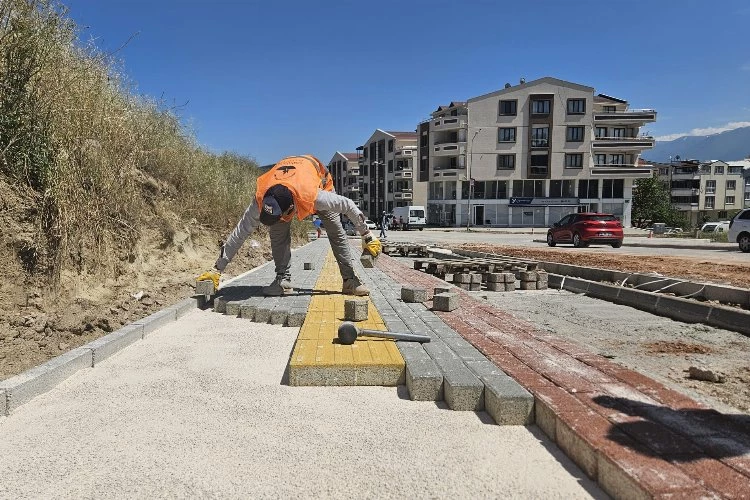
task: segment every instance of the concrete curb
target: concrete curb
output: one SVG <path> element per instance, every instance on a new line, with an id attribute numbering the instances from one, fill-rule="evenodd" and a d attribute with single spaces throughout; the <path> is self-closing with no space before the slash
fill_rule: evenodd
<path id="1" fill-rule="evenodd" d="M 652 292 L 595 282 L 579 278 L 549 274 L 549 287 L 588 295 L 593 297 L 642 310 L 678 321 L 689 323 L 700 323 L 740 333 L 744 335 L 750 336 L 750 311 L 677 297 L 669 296 Z"/>
<path id="2" fill-rule="evenodd" d="M 197 299 L 189 298 L 127 325 L 115 331 L 49 360 L 20 374 L 0 382 L 0 415 L 7 415 L 21 405 L 50 390 L 76 372 L 84 368 L 91 368 L 126 347 L 169 323 L 175 321 L 197 306 Z"/>
<path id="3" fill-rule="evenodd" d="M 638 247 L 679 249 L 706 250 L 737 251 L 738 249 L 737 244 L 718 242 L 720 243 L 713 243 L 695 244 L 697 243 L 684 244 L 670 243 L 666 242 L 650 243 L 632 242 L 628 241 L 629 238 L 633 238 L 635 236 L 626 236 L 622 246 L 627 247 Z M 534 239 L 533 242 L 538 243 L 547 243 L 546 239 Z"/>

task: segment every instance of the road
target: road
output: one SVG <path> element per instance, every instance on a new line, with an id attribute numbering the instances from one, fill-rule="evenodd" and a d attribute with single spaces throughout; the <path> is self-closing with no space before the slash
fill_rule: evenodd
<path id="1" fill-rule="evenodd" d="M 739 251 L 736 244 L 711 244 L 701 240 L 684 240 L 673 238 L 651 238 L 626 234 L 624 245 L 618 249 L 603 245 L 593 245 L 587 248 L 574 248 L 570 245 L 559 245 L 553 248 L 545 244 L 546 231 L 542 228 L 534 229 L 533 233 L 528 229 L 495 229 L 491 230 L 477 229 L 468 232 L 464 229 L 428 229 L 421 231 L 388 231 L 387 240 L 406 242 L 440 244 L 482 243 L 543 248 L 563 253 L 570 252 L 589 252 L 595 248 L 608 253 L 639 256 L 644 255 L 656 256 L 665 255 L 696 258 L 712 262 L 723 263 L 750 264 L 750 254 L 745 254 Z"/>

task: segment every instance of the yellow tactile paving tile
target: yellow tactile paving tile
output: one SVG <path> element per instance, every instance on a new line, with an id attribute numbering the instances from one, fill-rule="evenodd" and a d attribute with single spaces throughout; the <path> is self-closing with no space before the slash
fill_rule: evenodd
<path id="1" fill-rule="evenodd" d="M 341 294 L 342 280 L 333 254 L 329 251 L 318 279 L 305 321 L 300 330 L 290 361 L 289 379 L 290 385 L 379 385 L 392 386 L 404 383 L 405 363 L 394 342 L 387 339 L 361 337 L 352 345 L 337 344 L 337 331 L 344 318 L 344 300 L 355 297 Z M 356 323 L 359 328 L 385 330 L 385 324 L 371 301 L 368 308 L 368 320 Z"/>

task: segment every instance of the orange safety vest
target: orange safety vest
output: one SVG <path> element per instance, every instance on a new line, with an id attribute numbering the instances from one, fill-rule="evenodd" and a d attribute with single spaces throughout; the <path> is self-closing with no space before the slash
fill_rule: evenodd
<path id="1" fill-rule="evenodd" d="M 319 189 L 331 192 L 334 190 L 333 181 L 329 171 L 318 159 L 311 155 L 300 155 L 287 157 L 278 162 L 266 173 L 258 177 L 257 181 L 256 198 L 259 207 L 263 207 L 263 199 L 268 189 L 275 185 L 280 184 L 286 186 L 292 193 L 298 219 L 302 220 L 315 212 L 314 205 Z M 282 217 L 282 221 L 287 222 L 291 220 L 294 214 Z"/>

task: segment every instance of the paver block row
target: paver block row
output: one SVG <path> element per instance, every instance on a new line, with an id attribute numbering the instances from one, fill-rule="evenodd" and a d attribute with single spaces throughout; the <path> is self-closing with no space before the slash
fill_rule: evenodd
<path id="1" fill-rule="evenodd" d="M 525 373 L 514 367 L 511 371 L 527 383 L 536 397 L 534 414 L 537 423 L 571 458 L 600 483 L 607 492 L 616 497 L 652 497 L 657 496 L 706 497 L 717 496 L 715 490 L 727 497 L 737 497 L 737 491 L 748 491 L 750 476 L 750 459 L 747 470 L 743 469 L 742 458 L 725 457 L 737 453 L 736 447 L 731 451 L 724 447 L 722 461 L 705 459 L 702 468 L 688 466 L 694 462 L 669 462 L 659 456 L 657 450 L 673 452 L 689 450 L 692 445 L 663 428 L 655 428 L 654 432 L 635 432 L 631 427 L 629 434 L 612 427 L 618 422 L 613 422 L 591 410 L 566 391 L 557 387 L 511 355 L 490 355 L 493 360 L 503 360 L 500 364 L 504 366 L 515 366 L 506 360 L 515 359 L 516 366 L 524 366 Z M 503 324 L 502 314 L 464 295 L 463 300 L 475 302 L 466 312 L 466 322 L 479 315 L 495 316 L 489 321 L 497 327 Z M 420 286 L 429 286 L 435 281 L 423 280 L 399 269 L 393 274 Z M 706 480 L 707 470 L 719 471 L 732 480 L 728 489 L 724 481 Z M 557 390 L 557 397 L 568 398 L 567 406 L 560 406 L 561 399 L 550 405 L 549 398 L 538 399 L 541 393 Z M 641 407 L 658 414 L 673 416 L 679 414 L 668 407 L 652 406 Z M 646 457 L 630 450 L 649 444 L 654 449 L 655 457 Z M 520 322 L 520 331 L 526 340 L 513 345 L 522 346 L 535 333 Z M 597 436 L 595 421 L 603 422 L 611 432 Z M 631 449 L 612 439 L 617 436 L 632 443 Z M 581 425 L 576 425 L 576 415 L 581 415 Z M 544 339 L 548 334 L 537 334 L 537 339 Z M 597 364 L 582 355 L 578 355 L 591 364 Z M 643 418 L 658 419 L 656 415 L 648 415 Z M 483 337 L 482 330 L 478 330 L 474 335 Z M 589 394 L 581 393 L 578 397 L 585 398 Z M 381 267 L 388 269 L 388 260 Z M 673 427 L 682 427 L 672 421 Z M 464 321 L 465 327 L 474 328 Z M 452 316 L 445 316 L 449 323 Z M 631 390 L 637 393 L 640 388 Z M 533 377 L 539 378 L 538 384 Z M 647 422 L 649 428 L 654 426 Z M 691 420 L 685 416 L 683 420 Z"/>
<path id="2" fill-rule="evenodd" d="M 533 421 L 533 397 L 516 382 L 506 375 L 422 304 L 411 304 L 409 310 L 400 306 L 394 294 L 390 293 L 374 300 L 376 304 L 384 300 L 392 304 L 395 311 L 400 312 L 399 318 L 412 316 L 409 311 L 419 311 L 420 315 L 429 319 L 429 324 L 423 320 L 397 321 L 416 333 L 430 332 L 439 340 L 443 334 L 444 339 L 408 349 L 420 354 L 405 353 L 407 386 L 412 399 L 422 399 L 426 397 L 443 398 L 453 410 L 477 411 L 486 409 L 499 425 L 527 425 Z M 377 275 L 371 281 L 377 289 L 394 289 L 399 285 L 389 276 L 378 270 L 374 270 L 367 275 Z M 397 320 L 386 317 L 386 326 L 396 325 Z M 438 374 L 442 374 L 442 388 L 435 387 L 439 382 Z M 417 375 L 424 375 L 427 381 L 417 380 Z M 421 387 L 417 382 L 425 382 L 428 388 Z"/>

